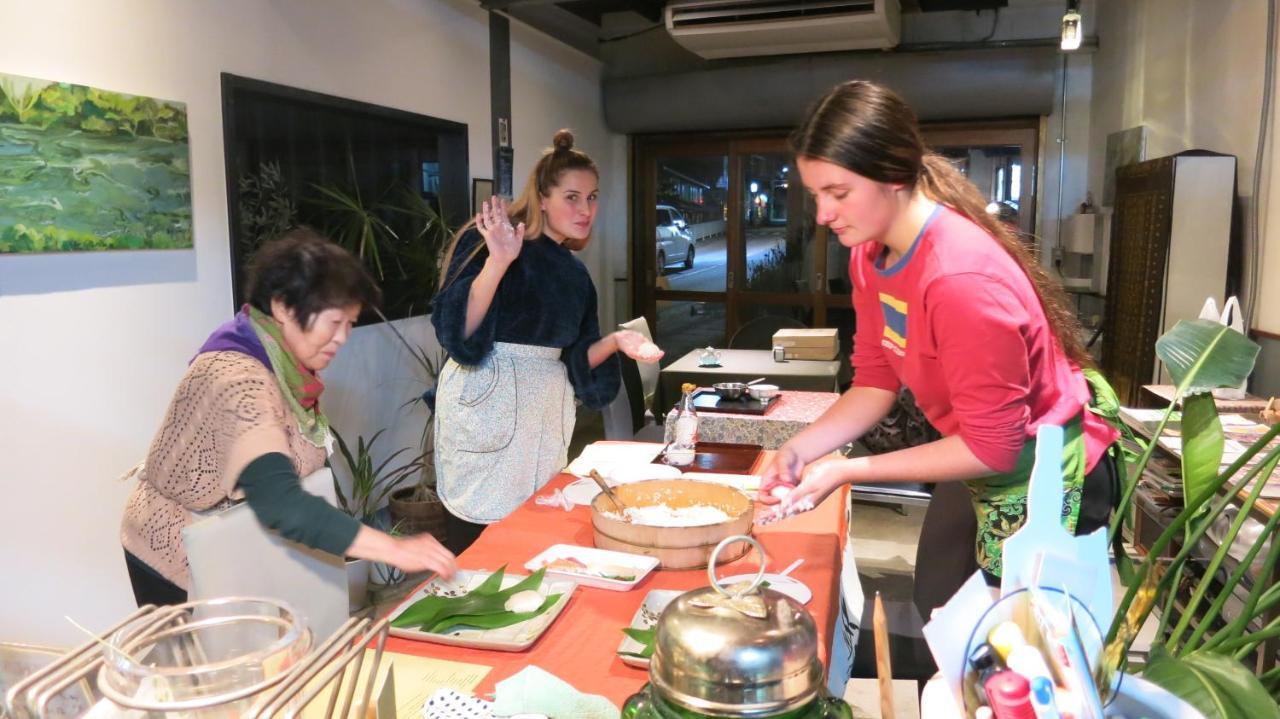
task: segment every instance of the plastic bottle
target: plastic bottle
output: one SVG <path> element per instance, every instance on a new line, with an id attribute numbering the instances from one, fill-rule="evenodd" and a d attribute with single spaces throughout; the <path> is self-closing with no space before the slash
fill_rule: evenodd
<path id="1" fill-rule="evenodd" d="M 698 428 L 699 420 L 692 397 L 694 389 L 693 385 L 684 385 L 683 390 L 683 396 L 679 405 L 675 423 L 673 448 L 681 450 L 693 450 L 696 446 L 698 435 Z"/>
<path id="2" fill-rule="evenodd" d="M 983 684 L 996 719 L 1037 719 L 1031 700 L 1030 684 L 1026 678 L 1012 671 L 1006 670 L 993 675 Z"/>

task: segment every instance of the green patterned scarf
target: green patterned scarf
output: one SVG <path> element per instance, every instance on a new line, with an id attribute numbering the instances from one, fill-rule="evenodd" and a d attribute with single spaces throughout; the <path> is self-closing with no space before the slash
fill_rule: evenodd
<path id="1" fill-rule="evenodd" d="M 318 401 L 324 385 L 316 374 L 302 365 L 285 346 L 281 329 L 273 319 L 255 308 L 248 307 L 254 331 L 264 348 L 271 363 L 272 369 L 282 393 L 298 424 L 300 432 L 309 442 L 318 447 L 325 447 L 329 432 L 328 420 L 320 410 Z"/>

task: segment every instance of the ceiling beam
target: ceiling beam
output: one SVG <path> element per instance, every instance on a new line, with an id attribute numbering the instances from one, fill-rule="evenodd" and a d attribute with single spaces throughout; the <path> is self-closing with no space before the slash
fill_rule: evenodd
<path id="1" fill-rule="evenodd" d="M 510 17 L 534 28 L 596 59 L 600 59 L 600 27 L 552 3 L 535 0 L 527 2 L 516 0 L 503 12 Z M 505 0 L 492 0 L 498 3 Z"/>

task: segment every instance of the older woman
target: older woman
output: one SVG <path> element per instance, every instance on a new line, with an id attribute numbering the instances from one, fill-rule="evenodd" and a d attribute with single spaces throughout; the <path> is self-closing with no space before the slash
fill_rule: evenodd
<path id="1" fill-rule="evenodd" d="M 386 562 L 407 571 L 432 570 L 448 576 L 455 570 L 454 557 L 429 535 L 396 538 L 362 524 L 302 489 L 298 479 L 325 466 L 330 429 L 318 402 L 324 386 L 316 373 L 328 366 L 346 339 L 362 308 L 378 301 L 380 293 L 354 256 L 308 228 L 297 228 L 259 249 L 250 268 L 246 306 L 232 320 L 217 329 L 201 347 L 181 381 L 143 463 L 135 472 L 139 482 L 126 505 L 121 534 L 129 574 L 138 605 L 184 603 L 191 580 L 181 532 L 192 520 L 192 514 L 244 499 L 262 523 L 290 539 L 329 553 Z"/>

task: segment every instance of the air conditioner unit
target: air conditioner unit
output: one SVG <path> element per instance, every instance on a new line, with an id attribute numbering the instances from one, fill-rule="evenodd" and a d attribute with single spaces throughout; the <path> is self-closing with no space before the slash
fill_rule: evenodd
<path id="1" fill-rule="evenodd" d="M 897 46 L 900 35 L 900 0 L 680 0 L 665 7 L 665 24 L 672 37 L 684 47 L 705 58 L 717 58 L 822 52 L 861 49 L 883 49 Z"/>

